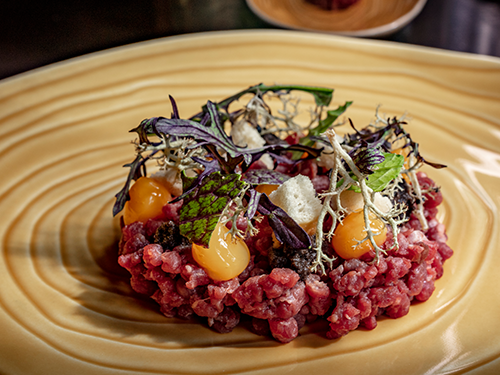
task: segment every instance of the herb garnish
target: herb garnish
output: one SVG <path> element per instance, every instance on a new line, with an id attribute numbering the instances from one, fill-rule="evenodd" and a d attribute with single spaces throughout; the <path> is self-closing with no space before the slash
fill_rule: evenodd
<path id="1" fill-rule="evenodd" d="M 200 184 L 195 184 L 194 188 L 190 190 L 190 193 L 184 196 L 184 203 L 180 211 L 179 223 L 180 229 L 180 234 L 197 244 L 207 246 L 210 240 L 211 235 L 222 214 L 225 210 L 229 203 L 243 193 L 243 195 L 248 184 L 241 180 L 241 174 L 223 174 L 220 172 L 214 172 L 205 177 Z"/>
<path id="2" fill-rule="evenodd" d="M 309 249 L 315 256 L 310 271 L 325 273 L 335 259 L 324 253 L 323 242 L 331 239 L 337 226 L 348 213 L 341 203 L 340 194 L 349 189 L 362 194 L 366 237 L 359 242 L 370 241 L 376 253 L 375 262 L 384 250 L 376 245 L 370 225 L 370 212 L 391 227 L 396 248 L 398 227 L 408 219 L 406 202 L 417 202 L 414 208 L 424 229 L 427 225 L 423 211 L 423 196 L 416 177 L 416 171 L 424 162 L 438 169 L 443 165 L 427 162 L 419 153 L 418 146 L 404 129 L 404 119 L 380 117 L 377 109 L 374 123 L 358 131 L 349 120 L 354 132 L 340 140 L 334 129 L 343 124 L 336 121 L 353 103 L 349 101 L 333 110 L 328 110 L 333 94 L 333 89 L 295 85 L 266 85 L 258 84 L 218 102 L 208 101 L 201 111 L 188 119 L 181 118 L 175 101 L 171 98 L 173 112 L 171 118 L 157 117 L 144 120 L 134 130 L 140 139 L 136 142 L 137 157 L 128 165 L 130 171 L 124 187 L 117 195 L 113 211 L 114 215 L 120 212 L 129 198 L 128 191 L 132 181 L 146 174 L 146 162 L 154 160 L 164 169 L 173 171 L 177 178 L 182 179 L 183 191 L 174 200 L 184 199 L 179 221 L 180 233 L 194 243 L 207 246 L 213 230 L 218 222 L 232 221 L 230 233 L 234 238 L 255 234 L 254 222 L 266 215 L 277 239 L 290 249 L 305 251 Z M 254 189 L 259 185 L 281 185 L 290 177 L 273 169 L 251 169 L 252 163 L 269 154 L 276 165 L 297 165 L 311 158 L 328 159 L 325 165 L 331 182 L 328 191 L 320 195 L 322 207 L 313 239 L 282 209 L 272 203 L 268 196 Z M 263 146 L 251 148 L 236 145 L 225 130 L 225 124 L 245 121 L 256 129 L 265 141 Z M 316 106 L 310 113 L 310 121 L 305 126 L 296 122 L 299 101 L 290 92 L 299 90 L 313 95 Z M 374 203 L 375 193 L 383 194 L 395 203 L 389 212 L 382 212 Z M 230 106 L 245 95 L 253 95 L 245 107 L 231 111 Z M 266 100 L 276 98 L 282 102 L 282 108 L 274 115 Z M 239 218 L 247 219 L 247 233 L 241 233 L 236 224 Z M 405 186 L 405 193 L 411 200 L 395 199 L 401 186 Z M 299 140 L 291 145 L 283 140 L 290 135 L 299 136 Z M 326 222 L 331 223 L 326 233 L 323 232 Z M 403 177 L 412 183 L 407 184 Z"/>

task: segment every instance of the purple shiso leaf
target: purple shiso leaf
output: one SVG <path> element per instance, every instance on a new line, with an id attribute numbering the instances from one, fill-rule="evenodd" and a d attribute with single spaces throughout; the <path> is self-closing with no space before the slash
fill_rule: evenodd
<path id="1" fill-rule="evenodd" d="M 267 184 L 276 185 L 280 185 L 287 181 L 291 177 L 282 173 L 273 170 L 265 169 L 253 169 L 246 172 L 243 177 L 243 180 L 250 184 L 254 185 Z"/>
<path id="2" fill-rule="evenodd" d="M 388 136 L 392 131 L 398 141 L 402 139 L 406 141 L 404 147 L 408 147 L 413 153 L 417 160 L 438 169 L 447 167 L 445 165 L 426 161 L 420 154 L 418 150 L 418 143 L 412 140 L 411 136 L 407 133 L 403 127 L 406 123 L 395 118 L 387 119 L 387 124 L 385 127 L 372 131 L 368 128 L 357 130 L 354 126 L 351 120 L 349 120 L 352 127 L 356 133 L 347 135 L 347 144 L 353 147 L 349 153 L 351 156 L 357 153 L 359 149 L 363 147 L 370 148 L 381 148 L 387 152 L 391 152 L 392 146 L 392 142 L 387 141 Z"/>
<path id="3" fill-rule="evenodd" d="M 361 173 L 368 175 L 374 173 L 377 168 L 375 167 L 383 162 L 386 159 L 379 148 L 365 148 L 359 149 L 357 153 L 353 156 L 353 160 L 356 165 Z"/>
<path id="4" fill-rule="evenodd" d="M 262 194 L 262 193 L 258 192 L 254 189 L 249 189 L 249 192 L 250 196 L 248 200 L 247 210 L 245 214 L 249 221 L 250 220 L 254 217 L 256 212 L 257 212 L 259 205 L 260 198 Z"/>
<path id="5" fill-rule="evenodd" d="M 141 172 L 141 168 L 143 168 L 146 161 L 155 154 L 153 153 L 144 159 L 140 154 L 136 156 L 133 162 L 124 165 L 124 167 L 128 167 L 130 168 L 124 187 L 115 195 L 116 199 L 115 203 L 113 207 L 113 216 L 115 216 L 122 211 L 127 201 L 130 200 L 129 189 L 132 180 L 136 180 L 142 176 Z M 144 171 L 144 175 L 146 174 Z"/>
<path id="6" fill-rule="evenodd" d="M 294 90 L 310 93 L 314 98 L 317 106 L 328 106 L 332 100 L 333 94 L 333 89 L 328 88 L 299 85 L 274 85 L 268 86 L 261 83 L 250 87 L 231 96 L 217 103 L 217 107 L 226 111 L 231 103 L 237 100 L 246 94 L 252 94 L 261 96 L 263 94 L 270 91 L 276 93 L 280 92 L 287 93 Z M 206 111 L 206 107 L 203 107 L 203 111 L 191 117 L 192 119 L 201 118 Z"/>
<path id="7" fill-rule="evenodd" d="M 299 144 L 286 145 L 282 144 L 277 144 L 273 145 L 269 145 L 267 151 L 269 151 L 271 154 L 285 150 L 290 151 L 306 153 L 309 155 L 303 159 L 308 159 L 315 158 L 319 157 L 324 148 L 316 148 Z"/>
<path id="8" fill-rule="evenodd" d="M 204 167 L 204 171 L 201 173 L 211 174 L 209 173 L 220 171 L 220 167 L 215 159 L 209 153 L 205 156 L 209 159 L 204 159 L 197 157 L 192 157 L 192 159 L 196 162 L 200 164 Z"/>
<path id="9" fill-rule="evenodd" d="M 422 162 L 436 169 L 440 169 L 448 167 L 447 166 L 443 164 L 432 162 L 427 161 L 419 152 L 418 149 L 418 143 L 414 142 L 410 137 L 412 147 L 414 151 L 414 154 L 416 154 L 417 160 L 420 162 Z"/>
<path id="10" fill-rule="evenodd" d="M 307 156 L 300 160 L 304 160 L 319 157 L 323 149 L 324 148 L 318 149 L 303 145 L 299 144 L 290 145 L 286 144 L 273 144 L 271 145 L 262 146 L 261 151 L 253 152 L 252 151 L 251 158 L 252 156 L 251 163 L 247 165 L 243 165 L 242 168 L 243 172 L 254 162 L 259 159 L 265 154 L 269 154 L 273 159 L 279 163 L 294 164 L 298 162 L 297 160 L 293 160 L 282 156 L 277 154 L 286 151 L 292 151 L 302 153 L 306 152 Z M 257 148 L 252 150 L 258 150 Z"/>
<path id="11" fill-rule="evenodd" d="M 171 114 L 171 118 L 179 119 L 180 117 L 177 105 L 174 99 L 171 95 L 169 95 L 170 103 L 171 101 L 172 109 L 173 113 Z"/>
<path id="12" fill-rule="evenodd" d="M 210 115 L 210 122 L 205 124 L 190 120 L 182 119 L 168 119 L 161 117 L 143 121 L 146 133 L 157 132 L 172 136 L 187 137 L 191 137 L 205 145 L 210 144 L 220 148 L 233 158 L 243 155 L 246 163 L 250 164 L 252 159 L 250 153 L 262 151 L 259 149 L 247 149 L 236 146 L 225 132 L 220 122 L 216 107 L 210 100 L 206 105 Z"/>
<path id="13" fill-rule="evenodd" d="M 260 136 L 267 142 L 265 143 L 270 145 L 279 144 L 284 146 L 286 146 L 289 144 L 284 140 L 283 140 L 277 136 L 271 133 L 267 133 Z"/>
<path id="14" fill-rule="evenodd" d="M 196 177 L 189 179 L 185 179 L 185 181 L 189 181 L 189 185 L 183 187 L 183 194 L 174 199 L 171 203 L 176 202 L 184 198 L 200 185 L 203 183 L 203 179 L 208 176 L 215 172 L 220 172 L 220 167 L 218 161 L 215 159 L 203 159 L 196 157 L 191 157 L 194 161 L 200 164 L 204 167 L 204 170 Z M 209 157 L 212 155 L 206 155 Z"/>
<path id="15" fill-rule="evenodd" d="M 283 164 L 294 165 L 298 164 L 302 159 L 294 160 L 282 155 L 270 154 L 270 156 L 274 159 L 275 163 Z"/>
<path id="16" fill-rule="evenodd" d="M 258 207 L 258 211 L 259 213 L 268 217 L 269 223 L 273 230 L 276 237 L 280 242 L 285 244 L 294 249 L 309 249 L 311 245 L 311 240 L 308 234 L 281 208 L 273 204 L 265 194 L 261 194 Z"/>
<path id="17" fill-rule="evenodd" d="M 207 118 L 206 114 L 201 123 L 195 121 L 183 119 L 168 119 L 159 117 L 143 120 L 138 128 L 134 130 L 141 134 L 161 133 L 173 136 L 194 138 L 198 143 L 191 147 L 199 147 L 202 145 L 206 147 L 210 147 L 210 152 L 218 159 L 223 168 L 225 164 L 237 165 L 229 161 L 235 159 L 240 163 L 240 158 L 244 160 L 244 170 L 255 161 L 267 152 L 271 153 L 280 152 L 284 150 L 308 152 L 309 157 L 318 157 L 322 150 L 300 145 L 292 145 L 274 144 L 251 149 L 235 145 L 231 139 L 225 132 L 221 124 L 215 104 L 209 101 L 207 107 L 210 117 L 210 122 L 204 124 Z M 223 150 L 227 153 L 227 160 L 222 160 L 216 151 L 217 147 Z"/>
<path id="18" fill-rule="evenodd" d="M 148 119 L 142 120 L 138 127 L 135 128 L 130 130 L 129 132 L 135 132 L 138 134 L 139 138 L 139 142 L 142 144 L 151 144 L 148 137 L 148 129 L 150 129 L 149 133 L 152 133 L 154 125 L 158 119 L 159 118 L 150 118 L 152 119 Z"/>
<path id="19" fill-rule="evenodd" d="M 227 135 L 221 122 L 218 110 L 216 105 L 213 102 L 209 101 L 207 103 L 207 108 L 210 116 L 211 126 L 215 128 L 216 132 L 220 137 L 226 147 L 222 146 L 223 147 L 219 146 L 225 150 L 228 155 L 228 159 L 238 159 L 242 156 L 248 166 L 252 161 L 251 153 L 249 149 L 240 147 L 234 144 L 231 138 Z M 216 143 L 211 142 L 213 146 L 218 146 Z M 234 168 L 236 165 L 234 163 Z"/>
<path id="20" fill-rule="evenodd" d="M 227 154 L 225 156 L 221 156 L 216 146 L 210 144 L 206 144 L 205 147 L 211 155 L 213 155 L 215 159 L 217 159 L 219 163 L 220 169 L 229 174 L 234 173 L 236 167 L 244 161 L 244 156 L 240 155 L 236 157 L 232 157 L 231 155 Z"/>

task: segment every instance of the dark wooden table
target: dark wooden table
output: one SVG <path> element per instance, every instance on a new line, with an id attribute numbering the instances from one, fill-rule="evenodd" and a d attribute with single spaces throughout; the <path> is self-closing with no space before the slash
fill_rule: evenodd
<path id="1" fill-rule="evenodd" d="M 44 65 L 100 50 L 159 37 L 205 31 L 262 28 L 276 28 L 255 16 L 243 0 L 114 0 L 110 1 L 94 0 L 44 0 L 36 2 L 29 0 L 0 1 L 0 79 L 15 75 Z M 422 12 L 413 22 L 398 32 L 384 39 L 451 50 L 487 55 L 500 56 L 500 0 L 429 0 Z"/>

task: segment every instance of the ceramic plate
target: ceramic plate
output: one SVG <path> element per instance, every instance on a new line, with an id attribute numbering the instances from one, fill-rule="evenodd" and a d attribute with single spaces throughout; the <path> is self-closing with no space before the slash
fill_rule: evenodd
<path id="1" fill-rule="evenodd" d="M 385 36 L 395 32 L 408 24 L 421 12 L 427 0 L 360 0 L 349 8 L 343 10 L 329 11 L 324 10 L 303 0 L 245 0 L 255 14 L 267 22 L 279 27 L 307 31 L 316 31 L 335 34 L 362 37 L 376 37 Z"/>
<path id="2" fill-rule="evenodd" d="M 0 333 L 0 374 L 230 374 L 311 373 L 402 374 L 498 373 L 500 369 L 500 295 L 497 290 L 500 259 L 498 210 L 500 205 L 500 60 L 395 44 L 289 31 L 255 31 L 227 32 L 174 37 L 120 48 L 79 58 L 8 79 L 0 83 Z M 304 84 L 334 87 L 334 106 L 353 99 L 354 103 L 348 112 L 355 124 L 368 124 L 378 104 L 387 115 L 400 115 L 406 111 L 411 118 L 409 129 L 427 159 L 447 164 L 446 170 L 426 170 L 441 186 L 446 198 L 439 214 L 448 227 L 449 243 L 456 253 L 445 265 L 445 272 L 429 302 L 413 305 L 408 315 L 398 320 L 382 319 L 374 331 L 357 330 L 338 340 L 328 341 L 316 325 L 302 330 L 297 340 L 285 345 L 254 335 L 241 326 L 229 334 L 217 334 L 204 326 L 162 316 L 154 303 L 137 295 L 129 288 L 127 273 L 117 266 L 118 222 L 110 216 L 115 194 L 122 186 L 127 170 L 121 166 L 133 159 L 132 134 L 127 132 L 146 117 L 170 115 L 169 93 L 176 99 L 182 116 L 193 114 L 209 99 L 218 100 L 258 82 Z"/>

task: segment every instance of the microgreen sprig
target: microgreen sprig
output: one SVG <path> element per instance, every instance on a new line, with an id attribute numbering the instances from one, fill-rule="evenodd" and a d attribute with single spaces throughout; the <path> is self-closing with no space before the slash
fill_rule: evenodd
<path id="1" fill-rule="evenodd" d="M 217 102 L 208 101 L 201 111 L 188 119 L 181 119 L 175 102 L 172 97 L 172 118 L 156 117 L 144 120 L 134 130 L 140 139 L 136 144 L 137 157 L 128 166 L 130 170 L 125 185 L 117 195 L 113 211 L 116 216 L 129 198 L 128 192 L 131 182 L 146 173 L 146 163 L 155 159 L 162 169 L 173 168 L 183 180 L 183 193 L 174 200 L 184 199 L 181 210 L 180 227 L 181 233 L 195 243 L 207 246 L 214 226 L 219 222 L 232 224 L 230 233 L 234 239 L 256 234 L 254 222 L 267 217 L 277 239 L 290 248 L 315 251 L 315 259 L 310 267 L 312 272 L 326 273 L 336 259 L 325 252 L 323 242 L 331 240 L 337 226 L 350 211 L 342 206 L 341 193 L 350 189 L 361 194 L 366 235 L 356 245 L 369 241 L 375 252 L 375 260 L 388 251 L 375 243 L 376 232 L 370 228 L 373 215 L 392 229 L 393 249 L 398 249 L 397 235 L 399 228 L 408 218 L 407 211 L 413 209 L 423 228 L 427 229 L 423 206 L 424 198 L 415 172 L 424 163 L 440 169 L 443 165 L 429 162 L 421 156 L 418 147 L 404 128 L 404 118 L 383 118 L 376 109 L 375 122 L 359 131 L 349 119 L 353 132 L 340 140 L 333 128 L 342 124 L 337 120 L 353 103 L 348 101 L 334 109 L 328 109 L 333 95 L 333 89 L 295 85 L 270 85 L 258 84 Z M 271 202 L 268 197 L 254 189 L 261 184 L 281 184 L 290 177 L 271 169 L 249 170 L 250 166 L 266 154 L 271 155 L 275 164 L 287 164 L 293 168 L 308 159 L 327 156 L 331 159 L 329 189 L 319 196 L 323 204 L 317 224 L 314 244 L 306 232 L 282 209 Z M 252 148 L 236 145 L 223 127 L 228 121 L 233 124 L 242 118 L 253 126 L 265 140 L 264 146 Z M 298 121 L 300 100 L 289 94 L 296 89 L 313 95 L 316 107 L 310 111 L 310 121 L 303 127 Z M 393 200 L 392 208 L 386 213 L 375 205 L 375 194 L 380 194 Z M 248 94 L 253 95 L 245 108 L 230 112 L 229 106 Z M 281 100 L 282 106 L 275 115 L 266 101 L 268 96 Z M 247 230 L 244 234 L 236 225 L 240 218 L 247 218 Z M 298 143 L 289 145 L 283 138 L 292 134 L 301 138 Z M 324 145 L 331 150 L 330 154 L 315 146 Z M 405 198 L 396 198 L 402 189 L 407 191 Z M 324 234 L 325 225 L 330 218 L 331 224 Z M 186 177 L 190 170 L 196 177 Z"/>

